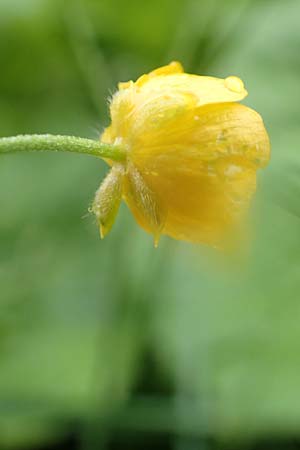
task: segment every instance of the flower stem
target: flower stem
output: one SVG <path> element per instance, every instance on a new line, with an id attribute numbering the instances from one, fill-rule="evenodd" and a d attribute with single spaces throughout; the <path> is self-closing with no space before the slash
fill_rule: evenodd
<path id="1" fill-rule="evenodd" d="M 0 138 L 0 154 L 20 152 L 43 151 L 66 152 L 71 152 L 92 155 L 98 157 L 111 159 L 115 161 L 123 161 L 126 157 L 126 150 L 120 146 L 102 143 L 94 140 L 70 136 L 65 136 L 45 134 L 46 135 L 21 135 L 13 137 L 8 137 Z"/>

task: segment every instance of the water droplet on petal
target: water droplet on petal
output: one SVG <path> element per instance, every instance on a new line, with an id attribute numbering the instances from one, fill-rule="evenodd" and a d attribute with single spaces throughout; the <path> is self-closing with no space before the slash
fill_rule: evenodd
<path id="1" fill-rule="evenodd" d="M 230 76 L 225 79 L 225 87 L 231 91 L 237 93 L 241 93 L 244 89 L 244 85 L 243 81 L 239 78 L 235 76 Z"/>

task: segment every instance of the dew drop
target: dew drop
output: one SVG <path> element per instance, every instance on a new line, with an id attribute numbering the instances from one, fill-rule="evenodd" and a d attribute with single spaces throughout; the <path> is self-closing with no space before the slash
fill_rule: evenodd
<path id="1" fill-rule="evenodd" d="M 236 93 L 240 93 L 244 90 L 244 86 L 243 81 L 239 78 L 235 76 L 230 76 L 225 79 L 225 87 L 229 90 Z"/>

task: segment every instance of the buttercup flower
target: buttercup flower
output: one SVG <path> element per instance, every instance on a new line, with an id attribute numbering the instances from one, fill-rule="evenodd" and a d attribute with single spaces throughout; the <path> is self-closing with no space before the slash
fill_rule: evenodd
<path id="1" fill-rule="evenodd" d="M 96 194 L 93 209 L 98 220 L 102 238 L 108 233 L 114 221 L 122 197 L 138 222 L 145 230 L 153 234 L 156 245 L 161 234 L 169 235 L 173 238 L 219 246 L 229 232 L 236 228 L 247 210 L 250 200 L 256 189 L 256 171 L 268 163 L 270 150 L 269 139 L 260 115 L 253 110 L 236 102 L 246 97 L 247 93 L 241 80 L 233 75 L 223 79 L 184 73 L 181 63 L 174 62 L 142 76 L 135 82 L 119 83 L 119 89 L 113 97 L 110 105 L 111 125 L 102 133 L 101 142 L 121 145 L 128 151 L 125 163 L 108 161 L 112 168 Z"/>

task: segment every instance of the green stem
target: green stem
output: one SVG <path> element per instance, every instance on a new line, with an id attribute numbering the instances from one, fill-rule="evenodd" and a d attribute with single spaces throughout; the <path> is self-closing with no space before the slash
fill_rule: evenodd
<path id="1" fill-rule="evenodd" d="M 126 149 L 116 145 L 103 143 L 94 140 L 69 136 L 52 135 L 47 134 L 43 135 L 21 135 L 13 137 L 8 137 L 0 138 L 0 154 L 20 152 L 43 151 L 66 152 L 71 152 L 92 155 L 98 157 L 111 159 L 115 161 L 123 161 L 126 157 Z"/>

